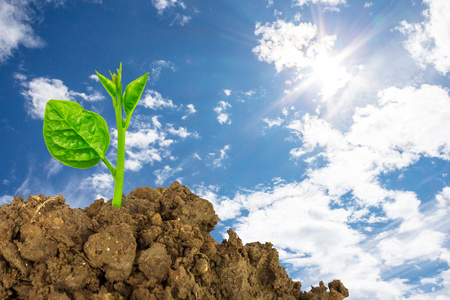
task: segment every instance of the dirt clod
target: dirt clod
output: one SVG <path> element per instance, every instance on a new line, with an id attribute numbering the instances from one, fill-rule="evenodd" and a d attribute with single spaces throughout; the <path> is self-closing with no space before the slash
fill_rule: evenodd
<path id="1" fill-rule="evenodd" d="M 112 207 L 111 201 L 97 200 L 85 209 L 73 209 L 66 205 L 63 196 L 47 197 L 40 195 L 29 196 L 26 202 L 21 196 L 14 197 L 12 203 L 0 207 L 0 299 L 155 299 L 272 299 L 341 300 L 349 296 L 348 289 L 337 279 L 328 284 L 329 291 L 322 282 L 308 293 L 301 291 L 301 283 L 290 280 L 284 268 L 280 266 L 278 253 L 271 243 L 252 243 L 245 245 L 233 230 L 228 230 L 229 238 L 219 244 L 210 234 L 219 220 L 211 203 L 195 195 L 186 187 L 175 182 L 168 188 L 139 187 L 123 198 L 122 208 Z"/>

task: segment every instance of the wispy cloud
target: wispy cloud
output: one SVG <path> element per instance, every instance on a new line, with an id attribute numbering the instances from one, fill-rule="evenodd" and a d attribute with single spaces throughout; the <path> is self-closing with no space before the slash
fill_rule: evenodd
<path id="1" fill-rule="evenodd" d="M 52 157 L 48 163 L 44 166 L 45 171 L 47 174 L 47 178 L 48 178 L 53 175 L 57 174 L 62 170 L 64 165 Z"/>
<path id="2" fill-rule="evenodd" d="M 12 2 L 4 0 L 0 0 L 0 28 L 3 28 L 0 31 L 0 63 L 5 62 L 20 45 L 24 46 L 28 48 L 39 48 L 45 46 L 45 42 L 35 34 L 30 24 L 32 23 L 32 12 L 28 6 L 26 1 L 18 1 Z"/>
<path id="3" fill-rule="evenodd" d="M 4 205 L 7 204 L 12 203 L 13 197 L 12 195 L 2 195 L 4 196 L 0 196 L 0 205 Z"/>
<path id="4" fill-rule="evenodd" d="M 176 4 L 181 5 L 179 1 L 175 0 L 152 0 L 152 3 L 154 6 L 158 11 L 158 13 L 162 14 L 165 10 L 175 6 L 178 5 Z"/>
<path id="5" fill-rule="evenodd" d="M 101 173 L 96 173 L 82 181 L 82 187 L 93 190 L 97 193 L 95 197 L 97 199 L 103 198 L 106 199 L 110 199 L 106 195 L 112 195 L 114 188 L 114 180 L 110 173 L 106 173 L 100 172 Z"/>
<path id="6" fill-rule="evenodd" d="M 223 167 L 223 162 L 228 156 L 227 152 L 231 149 L 231 146 L 230 145 L 226 145 L 221 149 L 219 149 L 218 153 L 209 153 L 208 157 L 214 167 L 218 168 L 219 167 Z"/>
<path id="7" fill-rule="evenodd" d="M 194 105 L 192 104 L 188 104 L 187 106 L 186 104 L 187 111 L 186 115 L 183 116 L 182 119 L 183 120 L 187 119 L 189 116 L 195 114 L 197 112 Z"/>
<path id="8" fill-rule="evenodd" d="M 171 11 L 175 9 L 180 9 L 178 10 L 184 11 L 188 8 L 187 7 L 184 2 L 177 0 L 152 0 L 152 3 L 154 7 L 158 10 L 158 15 L 162 15 L 168 11 Z M 185 13 L 177 12 L 173 13 L 172 11 L 172 16 L 173 14 L 174 18 L 171 24 L 172 25 L 176 23 L 182 26 L 188 24 L 192 17 Z"/>
<path id="9" fill-rule="evenodd" d="M 146 90 L 144 94 L 142 99 L 140 100 L 139 104 L 151 109 L 155 109 L 153 110 L 164 108 L 176 108 L 176 105 L 174 105 L 172 100 L 163 98 L 161 94 L 156 91 L 152 90 Z"/>
<path id="10" fill-rule="evenodd" d="M 230 115 L 227 111 L 228 108 L 231 108 L 231 104 L 225 101 L 220 101 L 218 104 L 218 106 L 214 108 L 214 111 L 218 114 L 217 119 L 220 124 L 231 124 Z"/>
<path id="11" fill-rule="evenodd" d="M 184 139 L 190 136 L 197 137 L 198 137 L 198 133 L 197 132 L 193 132 L 195 133 L 188 132 L 187 128 L 183 127 L 179 127 L 178 129 L 175 129 L 172 124 L 168 124 L 168 131 L 170 134 L 175 135 L 183 139 Z"/>
<path id="12" fill-rule="evenodd" d="M 424 68 L 426 65 L 430 64 L 434 66 L 436 70 L 445 75 L 450 71 L 450 35 L 447 33 L 450 26 L 450 20 L 448 17 L 450 13 L 450 2 L 446 0 L 423 0 L 424 4 L 428 5 L 428 9 L 423 12 L 425 20 L 420 23 L 413 23 L 411 24 L 406 21 L 402 21 L 400 26 L 396 28 L 408 37 L 408 40 L 404 43 L 405 47 L 420 66 Z"/>
<path id="13" fill-rule="evenodd" d="M 275 126 L 279 126 L 286 120 L 281 118 L 279 116 L 277 119 L 273 119 L 265 118 L 263 120 L 267 125 L 269 128 Z"/>
<path id="14" fill-rule="evenodd" d="M 63 7 L 67 0 L 48 0 L 44 1 L 36 0 L 23 0 L 19 1 L 7 0 L 0 0 L 0 28 L 3 30 L 0 30 L 0 64 L 4 63 L 7 59 L 11 57 L 16 50 L 21 46 L 28 48 L 41 48 L 46 46 L 46 42 L 33 31 L 32 24 L 37 20 L 37 11 L 42 10 L 45 5 L 53 5 L 56 7 Z M 103 1 L 101 0 L 83 0 L 87 2 L 100 3 Z"/>
<path id="15" fill-rule="evenodd" d="M 346 0 L 293 0 L 292 3 L 295 6 L 299 6 L 313 4 L 317 4 L 319 3 L 326 6 L 326 8 L 327 8 L 338 11 L 340 10 L 336 8 L 337 6 L 346 4 Z"/>
<path id="16" fill-rule="evenodd" d="M 99 79 L 97 75 L 95 74 L 93 74 L 89 76 L 89 79 L 93 80 L 97 82 L 99 82 Z"/>
<path id="17" fill-rule="evenodd" d="M 154 174 L 156 177 L 155 183 L 159 185 L 163 185 L 168 179 L 175 176 L 175 174 L 181 172 L 183 169 L 180 167 L 173 169 L 169 166 L 167 165 L 162 169 L 156 170 L 155 169 Z"/>
<path id="18" fill-rule="evenodd" d="M 152 62 L 150 66 L 151 70 L 150 72 L 149 79 L 150 83 L 154 84 L 160 77 L 163 70 L 165 69 L 169 69 L 173 71 L 174 72 L 177 70 L 175 64 L 169 61 L 162 60 L 159 60 Z"/>

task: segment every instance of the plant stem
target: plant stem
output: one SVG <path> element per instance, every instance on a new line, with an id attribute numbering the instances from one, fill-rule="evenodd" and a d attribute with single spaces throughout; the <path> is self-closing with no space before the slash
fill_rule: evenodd
<path id="1" fill-rule="evenodd" d="M 126 129 L 123 124 L 122 113 L 121 105 L 122 99 L 121 93 L 119 93 L 117 101 L 118 105 L 115 107 L 116 117 L 117 132 L 118 136 L 117 155 L 116 170 L 114 180 L 115 178 L 115 185 L 112 206 L 121 207 L 123 189 L 124 177 L 125 152 L 125 137 Z"/>
<path id="2" fill-rule="evenodd" d="M 115 178 L 116 170 L 106 158 L 107 157 L 103 157 L 102 160 L 107 167 L 111 173 L 111 174 L 115 180 Z"/>

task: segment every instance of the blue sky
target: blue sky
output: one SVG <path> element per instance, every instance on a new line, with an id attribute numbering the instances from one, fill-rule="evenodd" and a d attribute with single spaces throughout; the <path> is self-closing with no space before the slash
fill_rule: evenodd
<path id="1" fill-rule="evenodd" d="M 143 1 L 0 0 L 0 98 L 3 113 L 0 117 L 0 204 L 9 203 L 14 195 L 44 194 L 51 197 L 61 193 L 72 207 L 86 207 L 99 197 L 112 198 L 113 180 L 104 164 L 83 171 L 67 167 L 51 158 L 43 142 L 42 126 L 45 103 L 50 99 L 73 100 L 105 117 L 113 139 L 106 156 L 114 163 L 116 153 L 114 112 L 110 98 L 93 74 L 95 70 L 105 75 L 123 63 L 123 85 L 150 71 L 146 89 L 135 111 L 128 131 L 124 193 L 140 186 L 169 186 L 175 179 L 212 203 L 221 220 L 213 234 L 220 242 L 228 227 L 235 229 L 244 242 L 269 241 L 279 250 L 281 261 L 292 278 L 302 282 L 304 290 L 321 280 L 341 279 L 350 291 L 350 299 L 450 299 L 449 205 L 450 201 L 450 97 L 449 93 L 450 55 L 450 2 L 443 0 L 358 1 L 352 0 L 254 0 L 243 1 L 149 0 Z"/>

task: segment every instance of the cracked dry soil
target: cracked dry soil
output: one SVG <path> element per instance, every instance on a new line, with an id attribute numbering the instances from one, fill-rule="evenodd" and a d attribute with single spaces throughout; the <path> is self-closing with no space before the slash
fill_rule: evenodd
<path id="1" fill-rule="evenodd" d="M 219 244 L 210 234 L 219 220 L 211 203 L 190 192 L 188 188 L 175 182 L 168 188 L 139 187 L 123 198 L 122 208 L 113 207 L 101 198 L 84 209 L 69 207 L 62 196 L 50 197 L 31 195 L 26 202 L 21 196 L 14 197 L 12 203 L 0 207 L 0 299 L 196 299 L 281 299 L 342 300 L 348 296 L 348 291 L 338 279 L 328 284 L 329 292 L 322 282 L 308 293 L 301 291 L 301 282 L 293 282 L 279 262 L 278 253 L 272 244 L 255 242 L 244 245 L 234 231 L 228 230 L 229 238 Z"/>

